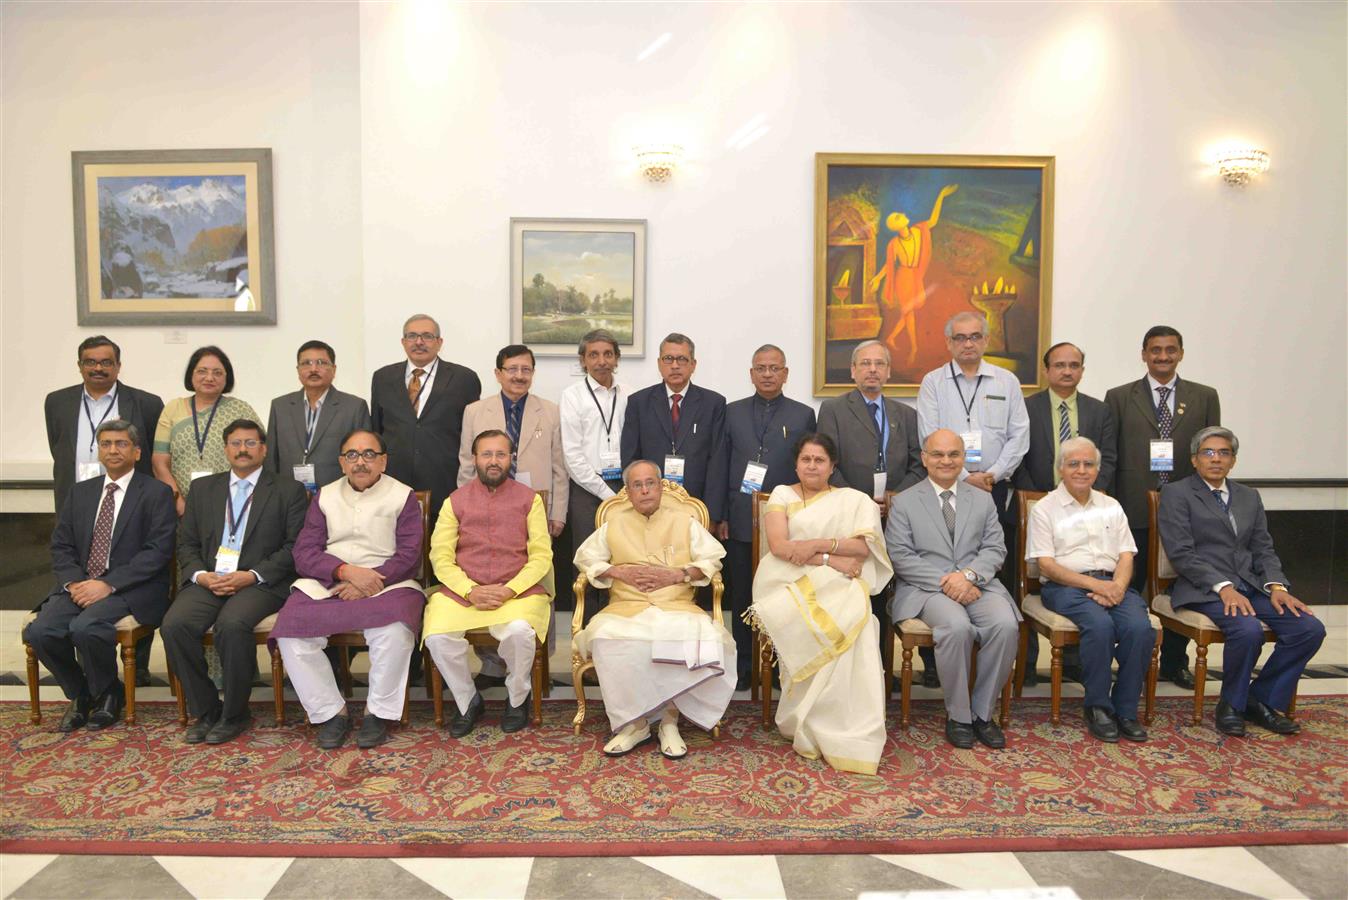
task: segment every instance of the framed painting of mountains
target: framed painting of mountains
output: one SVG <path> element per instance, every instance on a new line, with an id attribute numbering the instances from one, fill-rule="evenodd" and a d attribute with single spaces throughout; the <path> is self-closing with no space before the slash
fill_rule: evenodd
<path id="1" fill-rule="evenodd" d="M 78 325 L 274 325 L 277 321 L 273 239 L 271 150 L 251 149 L 120 151 L 75 151 L 72 158 Z"/>
<path id="2" fill-rule="evenodd" d="M 837 396 L 854 388 L 849 362 L 855 349 L 868 341 L 881 341 L 891 358 L 886 392 L 894 396 L 915 396 L 925 374 L 951 360 L 952 348 L 943 328 L 953 314 L 965 312 L 981 315 L 986 324 L 984 360 L 1014 372 L 1026 392 L 1041 386 L 1040 356 L 1049 347 L 1055 163 L 1054 157 L 816 153 L 814 309 L 814 396 Z"/>

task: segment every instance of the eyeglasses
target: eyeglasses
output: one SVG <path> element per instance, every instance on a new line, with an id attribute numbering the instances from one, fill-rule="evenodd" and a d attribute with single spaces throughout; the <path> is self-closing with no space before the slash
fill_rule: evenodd
<path id="1" fill-rule="evenodd" d="M 230 448 L 236 450 L 243 448 L 254 449 L 262 443 L 259 439 L 231 439 L 225 443 Z"/>
<path id="2" fill-rule="evenodd" d="M 340 458 L 352 463 L 356 462 L 359 458 L 368 462 L 376 459 L 380 456 L 386 455 L 385 453 L 371 449 L 367 449 L 363 451 L 350 450 L 339 454 Z"/>
<path id="3" fill-rule="evenodd" d="M 534 371 L 533 367 L 523 366 L 511 366 L 513 367 L 503 368 L 499 370 L 513 377 L 525 376 L 532 375 Z"/>
<path id="4" fill-rule="evenodd" d="M 297 363 L 297 368 L 301 368 L 326 369 L 332 367 L 333 363 L 324 359 L 312 359 L 310 360 L 302 360 Z"/>
<path id="5" fill-rule="evenodd" d="M 757 366 L 753 366 L 751 371 L 756 375 L 776 375 L 785 370 L 786 366 L 770 365 L 761 365 Z"/>
<path id="6" fill-rule="evenodd" d="M 641 481 L 633 481 L 628 484 L 629 492 L 636 491 L 641 491 L 652 490 L 660 485 L 659 479 L 649 479 Z"/>
<path id="7" fill-rule="evenodd" d="M 965 455 L 964 451 L 923 451 L 924 455 L 938 461 L 943 459 L 956 460 L 962 460 Z"/>
<path id="8" fill-rule="evenodd" d="M 1063 362 L 1061 361 L 1052 363 L 1048 368 L 1055 370 L 1071 370 L 1075 371 L 1083 368 L 1083 364 L 1077 361 Z"/>
<path id="9" fill-rule="evenodd" d="M 1097 469 L 1099 464 L 1094 460 L 1070 459 L 1062 462 L 1062 467 L 1069 469 Z"/>
<path id="10" fill-rule="evenodd" d="M 439 335 L 432 332 L 405 332 L 403 336 L 403 341 L 413 342 L 420 340 L 427 342 L 431 342 L 439 340 Z"/>
<path id="11" fill-rule="evenodd" d="M 115 448 L 119 450 L 126 450 L 132 446 L 132 442 L 126 439 L 110 440 L 99 440 L 98 447 L 102 450 L 107 450 Z"/>
<path id="12" fill-rule="evenodd" d="M 659 357 L 659 361 L 667 365 L 677 364 L 680 365 L 688 365 L 692 360 L 687 356 L 682 356 L 664 355 Z"/>
<path id="13" fill-rule="evenodd" d="M 221 369 L 198 368 L 194 370 L 193 375 L 199 377 L 211 377 L 220 378 L 226 375 L 225 370 Z"/>
<path id="14" fill-rule="evenodd" d="M 80 359 L 79 364 L 82 368 L 89 369 L 114 369 L 119 365 L 117 361 L 113 360 Z"/>
<path id="15" fill-rule="evenodd" d="M 950 339 L 953 343 L 959 344 L 966 343 L 977 343 L 982 341 L 986 337 L 981 333 L 966 334 L 953 334 Z"/>
<path id="16" fill-rule="evenodd" d="M 1219 458 L 1224 459 L 1234 458 L 1235 454 L 1233 450 L 1229 448 L 1205 448 L 1198 451 L 1197 455 L 1209 459 Z"/>
<path id="17" fill-rule="evenodd" d="M 854 364 L 857 369 L 884 369 L 889 367 L 890 363 L 884 360 L 860 360 Z"/>

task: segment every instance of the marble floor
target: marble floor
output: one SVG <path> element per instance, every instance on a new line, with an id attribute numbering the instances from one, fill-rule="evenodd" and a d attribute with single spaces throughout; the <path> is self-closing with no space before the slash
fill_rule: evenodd
<path id="1" fill-rule="evenodd" d="M 506 858 L 458 859 L 320 859 L 151 856 L 0 855 L 0 898 L 317 898 L 326 897 L 393 898 L 819 898 L 976 897 L 1187 898 L 1348 898 L 1348 845 L 1291 845 L 1163 850 L 1026 852 L 901 855 Z M 1302 694 L 1348 695 L 1348 606 L 1319 609 L 1330 634 L 1299 688 Z M 25 700 L 22 647 L 17 635 L 24 613 L 0 610 L 0 700 Z M 554 679 L 569 681 L 569 640 L 563 627 L 551 658 Z M 165 670 L 161 643 L 156 641 L 150 667 L 160 685 Z M 166 686 L 139 690 L 139 700 L 169 700 Z M 62 700 L 55 685 L 41 687 L 43 700 Z M 914 686 L 914 698 L 938 698 L 940 693 Z M 1210 652 L 1210 667 L 1221 669 L 1221 645 Z M 1186 692 L 1163 683 L 1157 693 L 1175 697 Z M 1047 683 L 1026 690 L 1026 696 L 1048 696 Z M 1079 684 L 1064 684 L 1064 697 L 1081 696 Z M 259 684 L 253 699 L 270 700 L 270 688 Z M 570 696 L 570 686 L 558 685 L 553 697 Z M 1041 675 L 1048 658 L 1046 646 L 1041 654 Z"/>

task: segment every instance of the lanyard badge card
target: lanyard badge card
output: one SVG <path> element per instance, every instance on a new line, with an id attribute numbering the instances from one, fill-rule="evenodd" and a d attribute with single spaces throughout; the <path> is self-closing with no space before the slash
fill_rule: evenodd
<path id="1" fill-rule="evenodd" d="M 1155 439 L 1150 441 L 1150 472 L 1172 472 L 1174 467 L 1174 441 L 1169 439 Z"/>
<path id="2" fill-rule="evenodd" d="M 663 473 L 663 477 L 678 484 L 682 485 L 684 481 L 684 474 L 685 458 L 679 455 L 670 454 L 665 457 Z"/>
<path id="3" fill-rule="evenodd" d="M 751 461 L 746 464 L 746 468 L 742 476 L 741 493 L 752 494 L 763 490 L 767 472 L 767 467 L 761 463 Z"/>

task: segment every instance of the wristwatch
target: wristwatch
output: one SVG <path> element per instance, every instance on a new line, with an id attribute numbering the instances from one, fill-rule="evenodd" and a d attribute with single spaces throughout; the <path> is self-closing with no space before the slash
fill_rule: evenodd
<path id="1" fill-rule="evenodd" d="M 692 576 L 685 570 L 683 574 L 683 578 L 682 580 L 684 584 L 691 584 L 693 580 Z"/>
<path id="2" fill-rule="evenodd" d="M 981 585 L 982 581 L 981 577 L 971 568 L 966 568 L 960 571 L 968 581 L 976 586 Z"/>
<path id="3" fill-rule="evenodd" d="M 831 555 L 827 552 L 822 553 L 822 564 L 825 566 L 829 566 Z"/>

